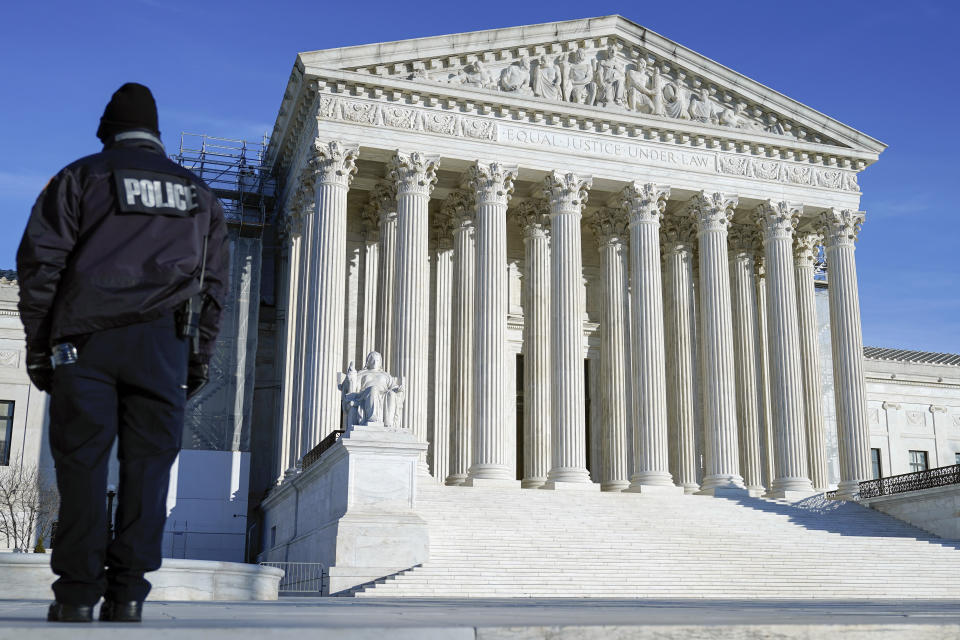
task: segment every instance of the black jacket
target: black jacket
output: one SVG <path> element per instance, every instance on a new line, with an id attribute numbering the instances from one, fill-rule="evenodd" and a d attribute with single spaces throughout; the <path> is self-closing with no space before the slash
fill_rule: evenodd
<path id="1" fill-rule="evenodd" d="M 150 320 L 171 311 L 200 291 L 199 278 L 204 239 L 208 237 L 204 284 L 205 300 L 200 327 L 202 360 L 209 360 L 218 331 L 228 272 L 227 236 L 222 207 L 210 190 L 197 176 L 166 158 L 161 145 L 136 132 L 127 139 L 107 145 L 102 152 L 80 159 L 60 171 L 46 186 L 34 206 L 16 256 L 20 293 L 19 307 L 29 348 L 43 352 L 64 337 L 82 335 L 100 330 Z"/>

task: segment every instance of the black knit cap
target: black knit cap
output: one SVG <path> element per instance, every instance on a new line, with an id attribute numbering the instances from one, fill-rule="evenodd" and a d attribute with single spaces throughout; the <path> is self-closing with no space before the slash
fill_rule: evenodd
<path id="1" fill-rule="evenodd" d="M 133 129 L 145 129 L 160 137 L 156 104 L 151 92 L 146 86 L 136 83 L 126 83 L 115 92 L 105 109 L 96 135 L 104 144 L 113 136 L 120 132 Z"/>

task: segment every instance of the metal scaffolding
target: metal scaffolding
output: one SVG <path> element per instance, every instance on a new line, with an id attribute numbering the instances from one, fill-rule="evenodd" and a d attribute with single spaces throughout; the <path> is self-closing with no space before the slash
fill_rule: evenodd
<path id="1" fill-rule="evenodd" d="M 198 175 L 214 192 L 223 205 L 227 223 L 239 227 L 242 235 L 261 235 L 264 227 L 272 222 L 276 190 L 276 181 L 264 164 L 269 139 L 265 135 L 260 142 L 213 137 L 208 135 L 181 132 L 179 152 L 171 159 Z"/>

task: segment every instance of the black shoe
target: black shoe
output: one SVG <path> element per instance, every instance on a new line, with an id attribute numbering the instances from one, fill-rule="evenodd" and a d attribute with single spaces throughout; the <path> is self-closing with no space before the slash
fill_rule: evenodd
<path id="1" fill-rule="evenodd" d="M 57 602 L 53 602 L 48 609 L 47 621 L 52 622 L 76 622 L 87 623 L 92 622 L 93 616 L 93 606 L 83 605 L 73 605 Z"/>
<path id="2" fill-rule="evenodd" d="M 99 621 L 118 622 L 141 622 L 142 614 L 143 601 L 136 601 L 116 602 L 106 598 L 100 608 Z"/>

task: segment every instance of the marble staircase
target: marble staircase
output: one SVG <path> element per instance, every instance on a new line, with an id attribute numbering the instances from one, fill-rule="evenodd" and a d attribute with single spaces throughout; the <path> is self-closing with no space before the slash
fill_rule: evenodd
<path id="1" fill-rule="evenodd" d="M 422 565 L 340 595 L 363 597 L 523 597 L 852 599 L 861 598 L 956 598 L 960 591 L 960 543 L 942 540 L 891 517 L 853 503 L 829 501 L 820 496 L 797 503 L 751 498 L 728 499 L 699 496 L 669 496 L 477 487 L 447 487 L 430 485 L 419 488 L 417 510 L 430 525 L 430 559 Z"/>

